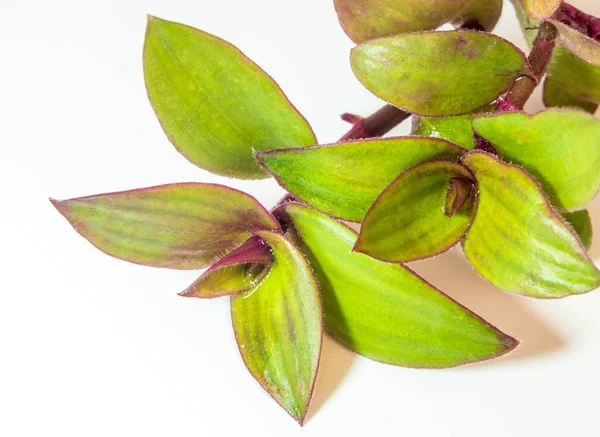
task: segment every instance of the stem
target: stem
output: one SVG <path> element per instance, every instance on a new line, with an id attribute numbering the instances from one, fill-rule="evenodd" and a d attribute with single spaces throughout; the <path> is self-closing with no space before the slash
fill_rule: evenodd
<path id="1" fill-rule="evenodd" d="M 403 110 L 392 105 L 388 104 L 366 118 L 362 118 L 353 114 L 342 114 L 341 118 L 345 121 L 353 124 L 353 127 L 345 134 L 341 137 L 339 141 L 346 141 L 350 140 L 383 136 L 411 115 L 410 113 Z M 475 30 L 483 31 L 484 27 L 475 20 L 468 20 L 460 26 L 460 29 Z"/>
<path id="2" fill-rule="evenodd" d="M 339 141 L 345 141 L 364 138 L 379 137 L 384 135 L 411 115 L 411 114 L 387 103 L 384 107 L 364 119 L 352 114 L 342 114 L 342 119 L 353 124 L 352 128 L 345 134 L 341 137 Z"/>
<path id="3" fill-rule="evenodd" d="M 517 80 L 505 97 L 497 104 L 496 112 L 504 111 L 521 110 L 543 77 L 551 60 L 557 34 L 556 27 L 549 22 L 543 22 L 540 26 L 538 33 L 533 43 L 532 49 L 528 59 L 530 63 L 536 79 L 527 76 Z"/>

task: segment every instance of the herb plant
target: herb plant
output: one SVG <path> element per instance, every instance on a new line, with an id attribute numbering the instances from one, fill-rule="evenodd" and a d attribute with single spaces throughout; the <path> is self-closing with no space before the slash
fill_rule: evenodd
<path id="1" fill-rule="evenodd" d="M 490 33 L 502 12 L 502 0 L 334 0 L 342 27 L 357 46 L 351 53 L 351 65 L 359 81 L 388 104 L 370 117 L 343 114 L 352 127 L 336 144 L 318 144 L 310 126 L 270 76 L 229 43 L 192 27 L 149 17 L 144 50 L 144 72 L 148 95 L 164 131 L 178 151 L 194 164 L 216 174 L 243 179 L 273 178 L 290 193 L 270 212 L 245 193 L 220 185 L 196 183 L 173 184 L 52 202 L 79 233 L 104 253 L 133 263 L 173 269 L 208 269 L 180 295 L 191 298 L 230 297 L 233 327 L 242 358 L 254 378 L 301 425 L 305 419 L 317 372 L 324 331 L 355 352 L 387 364 L 424 368 L 443 368 L 494 358 L 510 352 L 519 343 L 420 278 L 403 263 L 438 255 L 460 242 L 470 263 L 484 278 L 502 290 L 538 298 L 558 298 L 587 292 L 600 286 L 600 273 L 586 252 L 591 242 L 591 224 L 586 208 L 600 186 L 600 123 L 590 115 L 600 103 L 600 20 L 558 0 L 515 0 L 514 5 L 532 50 L 528 57 L 508 41 Z M 546 109 L 532 116 L 521 110 L 535 87 L 543 81 Z M 412 117 L 413 135 L 405 137 L 379 138 L 408 117 Z M 359 235 L 343 221 L 362 223 Z M 458 27 L 453 31 L 435 31 L 448 22 Z"/>

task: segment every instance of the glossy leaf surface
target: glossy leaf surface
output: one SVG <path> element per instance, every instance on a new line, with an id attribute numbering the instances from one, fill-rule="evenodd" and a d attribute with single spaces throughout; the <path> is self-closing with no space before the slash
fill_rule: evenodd
<path id="1" fill-rule="evenodd" d="M 432 138 L 406 137 L 399 138 L 375 139 L 297 149 L 278 150 L 259 154 L 258 159 L 286 190 L 317 208 L 337 217 L 352 221 L 362 221 L 365 213 L 383 189 L 403 171 L 419 163 L 438 158 L 456 158 L 466 151 L 450 142 Z"/>
<path id="2" fill-rule="evenodd" d="M 541 19 L 550 17 L 556 10 L 559 6 L 562 0 L 520 0 L 526 13 L 531 17 L 537 19 Z"/>
<path id="3" fill-rule="evenodd" d="M 471 124 L 473 116 L 472 114 L 464 114 L 466 115 L 443 117 L 431 117 L 413 116 L 412 135 L 425 136 L 445 139 L 463 147 L 471 151 L 475 146 L 472 128 Z"/>
<path id="4" fill-rule="evenodd" d="M 579 240 L 571 229 L 550 206 L 541 189 L 531 177 L 522 168 L 503 163 L 494 157 L 483 152 L 472 152 L 463 158 L 463 162 L 475 175 L 479 190 L 477 213 L 463 243 L 465 254 L 477 271 L 488 281 L 504 290 L 541 298 L 556 298 L 589 291 L 600 285 L 600 273 L 586 254 Z"/>
<path id="5" fill-rule="evenodd" d="M 216 37 L 193 28 L 151 17 L 148 22 L 144 54 L 144 70 L 148 94 L 161 124 L 172 143 L 191 162 L 202 168 L 217 174 L 246 179 L 267 177 L 255 162 L 252 154 L 252 150 L 265 150 L 275 147 L 294 147 L 315 144 L 316 140 L 308 124 L 290 103 L 276 83 L 262 70 L 235 47 Z"/>
<path id="6" fill-rule="evenodd" d="M 580 239 L 586 250 L 590 250 L 593 239 L 593 229 L 591 219 L 588 210 L 579 210 L 581 211 L 569 212 L 562 212 L 561 215 L 569 225 L 570 224 Z"/>
<path id="7" fill-rule="evenodd" d="M 500 15 L 502 8 L 502 0 L 482 1 L 478 0 L 336 0 L 334 2 L 340 22 L 344 30 L 354 42 L 359 43 L 375 38 L 393 35 L 434 29 L 446 23 L 453 21 L 461 23 L 468 20 L 472 20 L 481 24 L 485 29 L 490 30 L 494 27 Z"/>
<path id="8" fill-rule="evenodd" d="M 267 244 L 258 236 L 253 236 L 243 244 L 220 259 L 206 271 L 191 285 L 179 295 L 186 297 L 209 298 L 232 295 L 246 291 L 255 286 L 265 275 L 269 271 L 268 267 L 273 261 L 271 250 Z"/>
<path id="9" fill-rule="evenodd" d="M 373 93 L 392 104 L 413 113 L 432 116 L 457 115 L 471 112 L 493 101 L 509 87 L 519 77 L 532 74 L 524 54 L 509 42 L 494 35 L 471 31 L 451 31 L 447 32 L 428 32 L 396 36 L 367 42 L 352 50 L 351 61 L 353 70 L 358 79 Z"/>
<path id="10" fill-rule="evenodd" d="M 551 78 L 547 78 L 544 82 L 543 95 L 544 103 L 546 107 L 578 108 L 592 114 L 597 110 L 599 104 L 584 100 L 570 93 L 562 87 L 558 85 Z"/>
<path id="11" fill-rule="evenodd" d="M 323 333 L 322 314 L 318 285 L 306 260 L 297 248 L 287 239 L 279 234 L 267 232 L 259 232 L 259 236 L 268 243 L 273 252 L 274 261 L 267 276 L 254 288 L 247 292 L 232 297 L 231 302 L 232 319 L 236 338 L 243 359 L 250 372 L 268 393 L 293 417 L 302 424 L 304 420 L 312 393 L 318 366 Z"/>
<path id="12" fill-rule="evenodd" d="M 178 269 L 195 269 L 205 267 L 243 243 L 252 236 L 252 232 L 259 229 L 278 230 L 279 226 L 273 217 L 252 197 L 244 193 L 224 186 L 198 183 L 180 183 L 79 198 L 61 201 L 52 200 L 54 205 L 80 234 L 105 253 L 127 261 L 151 266 Z"/>
<path id="13" fill-rule="evenodd" d="M 479 117 L 473 120 L 473 127 L 476 132 L 494 144 L 497 151 L 509 162 L 522 166 L 541 183 L 553 206 L 561 209 L 570 210 L 582 209 L 593 199 L 600 185 L 600 122 L 590 115 L 579 111 L 548 109 L 531 116 L 521 112 Z"/>
<path id="14" fill-rule="evenodd" d="M 303 205 L 291 203 L 282 206 L 292 220 L 288 233 L 305 253 L 319 282 L 324 308 L 326 330 L 336 339 L 349 348 L 372 359 L 400 366 L 437 368 L 453 366 L 497 357 L 516 347 L 517 341 L 499 331 L 430 285 L 404 266 L 381 262 L 362 254 L 350 252 L 356 240 L 356 233 L 328 216 Z"/>
<path id="15" fill-rule="evenodd" d="M 452 216 L 448 217 L 446 205 L 448 194 L 455 188 L 450 179 L 464 180 L 470 187 L 473 177 L 465 167 L 455 163 L 444 161 L 437 161 L 420 164 L 404 172 L 383 191 L 365 216 L 354 250 L 385 261 L 396 262 L 408 262 L 436 255 L 447 250 L 457 243 L 467 230 L 472 220 L 475 210 L 474 194 L 467 196 L 453 196 L 451 203 L 456 200 L 463 203 Z M 468 196 L 466 205 L 463 200 Z"/>

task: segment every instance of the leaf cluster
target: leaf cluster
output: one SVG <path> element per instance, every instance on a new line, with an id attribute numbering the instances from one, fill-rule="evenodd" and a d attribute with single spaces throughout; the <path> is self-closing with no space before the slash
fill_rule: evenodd
<path id="1" fill-rule="evenodd" d="M 468 260 L 482 277 L 502 290 L 538 298 L 556 298 L 589 292 L 600 285 L 600 273 L 586 252 L 591 242 L 591 222 L 586 209 L 600 187 L 600 123 L 590 115 L 600 102 L 600 43 L 577 26 L 571 7 L 556 0 L 514 0 L 516 11 L 533 48 L 529 57 L 505 39 L 489 33 L 502 13 L 502 0 L 334 0 L 342 27 L 357 46 L 351 51 L 351 68 L 364 86 L 389 104 L 388 111 L 412 116 L 413 130 L 411 136 L 378 138 L 361 117 L 346 117 L 355 124 L 351 134 L 332 144 L 319 144 L 310 126 L 271 77 L 230 43 L 189 26 L 149 17 L 144 48 L 144 75 L 149 99 L 168 138 L 183 156 L 200 168 L 224 176 L 243 179 L 272 178 L 290 194 L 269 212 L 249 195 L 220 184 L 181 183 L 51 202 L 79 233 L 104 253 L 133 263 L 172 269 L 207 269 L 180 295 L 190 298 L 230 297 L 234 332 L 242 358 L 253 377 L 300 424 L 305 420 L 317 373 L 324 332 L 355 352 L 387 364 L 424 368 L 450 367 L 498 357 L 514 349 L 519 343 L 416 275 L 405 263 L 435 256 L 460 243 Z M 520 83 L 539 84 L 547 68 L 543 94 L 548 108 L 532 116 L 510 99 Z M 557 38 L 542 41 L 533 28 L 552 26 Z M 445 23 L 454 23 L 458 30 L 435 31 Z M 344 222 L 361 223 L 359 234 Z M 538 58 L 549 49 L 552 59 Z"/>

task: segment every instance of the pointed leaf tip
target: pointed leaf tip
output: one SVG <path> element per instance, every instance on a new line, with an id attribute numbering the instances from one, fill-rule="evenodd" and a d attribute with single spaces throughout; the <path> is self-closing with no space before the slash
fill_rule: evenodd
<path id="1" fill-rule="evenodd" d="M 323 318 L 318 286 L 310 267 L 300 251 L 286 238 L 276 233 L 260 231 L 257 235 L 268 243 L 273 252 L 274 261 L 267 275 L 256 287 L 231 299 L 231 312 L 235 335 L 244 363 L 257 381 L 301 426 L 304 422 L 313 391 L 320 356 L 323 332 Z"/>
<path id="2" fill-rule="evenodd" d="M 505 163 L 481 150 L 466 154 L 462 161 L 475 174 L 479 195 L 477 210 L 474 220 L 463 242 L 464 252 L 475 269 L 487 280 L 503 290 L 540 298 L 556 298 L 588 292 L 600 286 L 600 274 L 579 240 L 572 230 L 551 206 L 537 182 L 522 168 Z"/>
<path id="3" fill-rule="evenodd" d="M 254 198 L 244 193 L 225 186 L 199 183 L 179 183 L 78 198 L 61 201 L 51 200 L 57 209 L 70 223 L 78 233 L 103 252 L 120 259 L 149 266 L 179 269 L 195 269 L 205 267 L 237 247 L 251 237 L 254 231 L 262 229 L 280 232 L 279 223 Z"/>
<path id="4" fill-rule="evenodd" d="M 290 218 L 289 236 L 303 251 L 319 281 L 324 310 L 326 331 L 348 348 L 377 361 L 406 367 L 443 368 L 489 359 L 503 355 L 517 346 L 518 341 L 500 331 L 445 295 L 404 266 L 382 262 L 361 254 L 351 253 L 351 249 L 356 240 L 356 233 L 338 221 L 305 205 L 297 203 L 288 203 L 280 207 Z"/>
<path id="5" fill-rule="evenodd" d="M 258 154 L 258 158 L 266 170 L 270 172 L 281 186 L 302 200 L 327 213 L 346 220 L 358 222 L 362 221 L 366 212 L 384 188 L 392 182 L 400 173 L 417 164 L 433 159 L 458 159 L 466 150 L 445 140 L 434 138 L 412 137 L 394 137 L 383 139 L 373 139 L 295 149 L 275 150 Z"/>
<path id="6" fill-rule="evenodd" d="M 252 150 L 267 150 L 276 147 L 297 147 L 315 144 L 316 140 L 310 127 L 304 118 L 289 101 L 283 92 L 272 78 L 234 46 L 217 37 L 185 25 L 156 18 L 148 20 L 144 50 L 144 72 L 148 96 L 164 131 L 180 153 L 199 167 L 217 174 L 245 179 L 259 179 L 267 176 L 253 160 Z"/>

